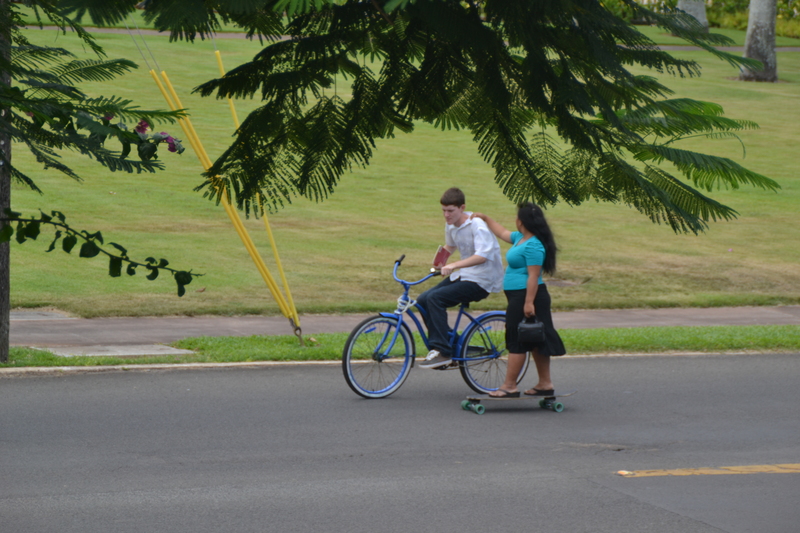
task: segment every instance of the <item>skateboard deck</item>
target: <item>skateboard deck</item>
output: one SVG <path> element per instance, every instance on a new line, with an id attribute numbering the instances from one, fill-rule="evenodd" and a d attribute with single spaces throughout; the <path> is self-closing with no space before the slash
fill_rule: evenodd
<path id="1" fill-rule="evenodd" d="M 529 400 L 538 400 L 539 407 L 557 412 L 562 412 L 564 408 L 564 404 L 556 399 L 569 396 L 576 394 L 576 390 L 562 392 L 556 390 L 553 394 L 545 396 L 532 396 L 521 393 L 519 397 L 510 398 L 506 397 L 501 397 L 497 398 L 487 395 L 478 395 L 469 396 L 461 402 L 462 409 L 474 412 L 477 414 L 483 414 L 485 410 L 485 406 L 480 403 L 484 401 L 506 401 Z"/>

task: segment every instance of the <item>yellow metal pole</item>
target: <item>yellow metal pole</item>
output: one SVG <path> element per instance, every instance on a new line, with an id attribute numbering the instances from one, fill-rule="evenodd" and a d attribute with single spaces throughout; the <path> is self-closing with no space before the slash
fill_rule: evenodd
<path id="1" fill-rule="evenodd" d="M 293 314 L 297 326 L 300 327 L 300 321 L 286 277 L 280 259 L 277 248 L 266 213 L 261 205 L 265 228 L 269 238 L 277 266 L 286 294 L 288 300 L 288 304 Z M 260 194 L 259 196 L 259 204 L 261 204 Z"/>
<path id="2" fill-rule="evenodd" d="M 266 232 L 268 235 L 275 260 L 288 301 L 288 305 L 292 313 L 296 326 L 300 327 L 300 321 L 283 267 L 280 258 L 275 240 L 269 222 L 267 214 L 263 207 L 263 203 L 260 194 L 258 196 L 258 203 L 261 210 Z M 240 124 L 233 100 L 229 96 L 228 99 L 229 106 L 234 124 L 238 131 Z M 221 77 L 225 75 L 225 71 L 219 50 L 215 50 L 215 55 Z"/>
<path id="3" fill-rule="evenodd" d="M 272 276 L 267 269 L 245 229 L 237 211 L 230 204 L 227 197 L 227 191 L 223 191 L 222 198 L 222 203 L 237 232 L 265 282 L 275 298 L 282 313 L 288 318 L 296 318 L 296 311 L 292 312 Z M 207 170 L 212 166 L 211 162 L 189 118 L 185 117 L 178 121 L 184 133 L 188 139 L 203 168 Z M 169 79 L 163 70 L 161 74 L 167 89 L 161 84 L 154 72 L 151 69 L 151 74 L 165 99 L 172 110 L 184 108 Z"/>
<path id="4" fill-rule="evenodd" d="M 238 117 L 233 100 L 229 97 L 227 98 L 235 127 L 238 129 L 240 125 Z M 219 50 L 215 50 L 215 55 L 219 69 L 220 75 L 224 77 L 225 73 L 220 52 Z"/>

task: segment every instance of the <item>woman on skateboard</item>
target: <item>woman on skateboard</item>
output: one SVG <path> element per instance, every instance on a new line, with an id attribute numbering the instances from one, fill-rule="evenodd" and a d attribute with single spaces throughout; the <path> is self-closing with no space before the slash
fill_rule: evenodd
<path id="1" fill-rule="evenodd" d="M 509 352 L 507 371 L 503 385 L 496 391 L 488 394 L 493 397 L 519 397 L 516 379 L 525 362 L 528 351 L 532 354 L 538 374 L 537 385 L 523 393 L 527 395 L 547 397 L 553 395 L 554 389 L 550 372 L 550 357 L 564 355 L 566 351 L 562 341 L 553 324 L 551 314 L 551 298 L 542 279 L 542 273 L 555 273 L 557 248 L 552 233 L 540 207 L 530 202 L 519 207 L 515 223 L 517 231 L 509 231 L 490 217 L 481 213 L 474 213 L 472 217 L 484 220 L 489 229 L 500 239 L 513 245 L 506 254 L 507 265 L 503 287 L 508 301 L 506 315 L 506 346 Z M 517 326 L 524 318 L 534 316 L 545 326 L 545 342 L 537 345 L 525 345 L 518 342 Z"/>

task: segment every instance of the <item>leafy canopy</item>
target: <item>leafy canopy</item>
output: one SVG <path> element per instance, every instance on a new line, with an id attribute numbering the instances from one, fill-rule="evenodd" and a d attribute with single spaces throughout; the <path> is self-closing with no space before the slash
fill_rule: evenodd
<path id="1" fill-rule="evenodd" d="M 369 164 L 378 139 L 412 131 L 417 120 L 444 128 L 469 130 L 482 157 L 494 168 L 496 182 L 512 202 L 533 201 L 546 207 L 561 201 L 576 206 L 591 199 L 628 204 L 658 223 L 666 223 L 676 232 L 702 232 L 712 220 L 735 218 L 736 212 L 700 192 L 722 187 L 737 188 L 744 184 L 771 190 L 779 188 L 775 182 L 728 159 L 686 149 L 686 140 L 699 137 L 726 138 L 758 126 L 752 122 L 725 118 L 718 104 L 675 98 L 671 90 L 652 77 L 631 74 L 630 67 L 637 66 L 681 76 L 698 76 L 701 70 L 697 62 L 674 58 L 595 0 L 340 0 L 220 0 L 209 4 L 186 0 L 149 0 L 145 15 L 174 39 L 204 38 L 219 28 L 220 21 L 239 24 L 250 35 L 267 41 L 262 51 L 221 78 L 207 82 L 197 89 L 203 96 L 260 97 L 264 104 L 245 119 L 233 143 L 215 162 L 199 189 L 219 202 L 225 190 L 245 212 L 279 208 L 298 194 L 318 201 L 328 197 L 345 171 Z M 713 48 L 731 43 L 725 36 L 704 33 L 695 19 L 679 12 L 652 12 L 631 0 L 620 0 L 641 19 L 656 24 L 735 66 L 753 63 Z M 86 10 L 99 21 L 116 21 L 131 6 L 93 0 L 68 0 L 67 5 Z M 352 94 L 347 100 L 324 90 L 333 86 L 339 76 L 352 81 Z"/>
<path id="2" fill-rule="evenodd" d="M 158 122 L 172 122 L 181 114 L 154 110 L 141 110 L 130 101 L 117 97 L 89 97 L 78 88 L 81 83 L 110 81 L 138 66 L 128 59 L 108 59 L 92 37 L 81 26 L 62 14 L 52 0 L 23 2 L 34 9 L 37 17 L 45 17 L 62 31 L 74 31 L 97 57 L 92 59 L 78 59 L 70 52 L 62 48 L 35 45 L 21 31 L 24 25 L 17 6 L 7 3 L 2 6 L 5 11 L 0 18 L 0 30 L 10 48 L 8 56 L 0 55 L 0 70 L 11 76 L 12 84 L 0 82 L 0 107 L 7 113 L 0 122 L 0 132 L 29 150 L 44 169 L 54 169 L 76 180 L 82 179 L 60 159 L 59 151 L 71 150 L 96 160 L 111 171 L 136 172 L 153 172 L 164 167 L 160 162 L 151 158 L 128 159 L 131 144 L 140 145 L 143 139 L 136 133 L 127 129 L 126 123 L 137 123 L 144 120 L 151 124 Z M 3 163 L 9 166 L 12 179 L 34 190 L 41 192 L 28 173 L 4 159 Z M 107 139 L 116 139 L 121 145 L 120 152 L 104 146 Z"/>
<path id="3" fill-rule="evenodd" d="M 111 171 L 150 172 L 163 168 L 156 155 L 158 143 L 167 143 L 170 151 L 182 152 L 183 148 L 178 140 L 166 134 L 147 134 L 147 129 L 157 122 L 173 122 L 183 113 L 140 109 L 127 100 L 116 97 L 89 97 L 78 88 L 82 82 L 108 82 L 137 66 L 127 59 L 108 59 L 92 37 L 81 26 L 65 15 L 53 0 L 30 0 L 22 3 L 32 8 L 39 21 L 46 19 L 61 31 L 74 31 L 97 58 L 79 59 L 63 48 L 35 45 L 22 30 L 24 25 L 18 6 L 6 1 L 0 1 L 0 141 L 0 179 L 9 179 L 42 194 L 28 171 L 12 164 L 11 149 L 27 148 L 44 170 L 55 170 L 75 180 L 82 180 L 60 157 L 64 150 L 77 152 L 96 161 Z M 8 242 L 14 235 L 18 244 L 38 238 L 42 226 L 54 227 L 55 236 L 48 250 L 53 251 L 59 241 L 68 254 L 79 240 L 83 241 L 79 255 L 88 258 L 103 254 L 109 258 L 109 275 L 119 277 L 123 263 L 127 264 L 127 274 L 134 275 L 139 265 L 149 271 L 147 278 L 154 281 L 161 270 L 171 272 L 177 284 L 179 296 L 185 294 L 185 286 L 198 274 L 167 268 L 168 260 L 149 258 L 142 262 L 131 260 L 122 245 L 109 243 L 117 252 L 109 252 L 102 248 L 102 234 L 77 230 L 66 223 L 65 215 L 57 210 L 34 218 L 3 208 L 0 212 L 0 243 Z M 120 146 L 119 150 L 108 148 L 105 142 L 114 138 Z M 131 132 L 126 125 L 131 122 L 139 125 Z M 138 158 L 129 158 L 133 144 Z M 7 353 L 7 347 L 0 346 L 0 354 Z"/>

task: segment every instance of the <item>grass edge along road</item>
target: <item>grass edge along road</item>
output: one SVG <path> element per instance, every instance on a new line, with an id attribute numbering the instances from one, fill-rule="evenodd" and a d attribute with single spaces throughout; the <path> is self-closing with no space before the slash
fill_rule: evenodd
<path id="1" fill-rule="evenodd" d="M 560 329 L 569 355 L 620 354 L 718 353 L 800 352 L 800 325 L 770 325 L 766 326 L 689 326 L 624 328 Z M 326 333 L 305 337 L 306 347 L 301 346 L 294 335 L 235 337 L 192 337 L 175 342 L 170 346 L 195 351 L 194 355 L 172 355 L 129 357 L 88 356 L 62 357 L 47 351 L 12 346 L 9 362 L 0 368 L 75 366 L 97 366 L 206 363 L 242 363 L 266 361 L 335 361 L 340 359 L 348 333 Z M 417 348 L 422 345 L 417 338 Z"/>

